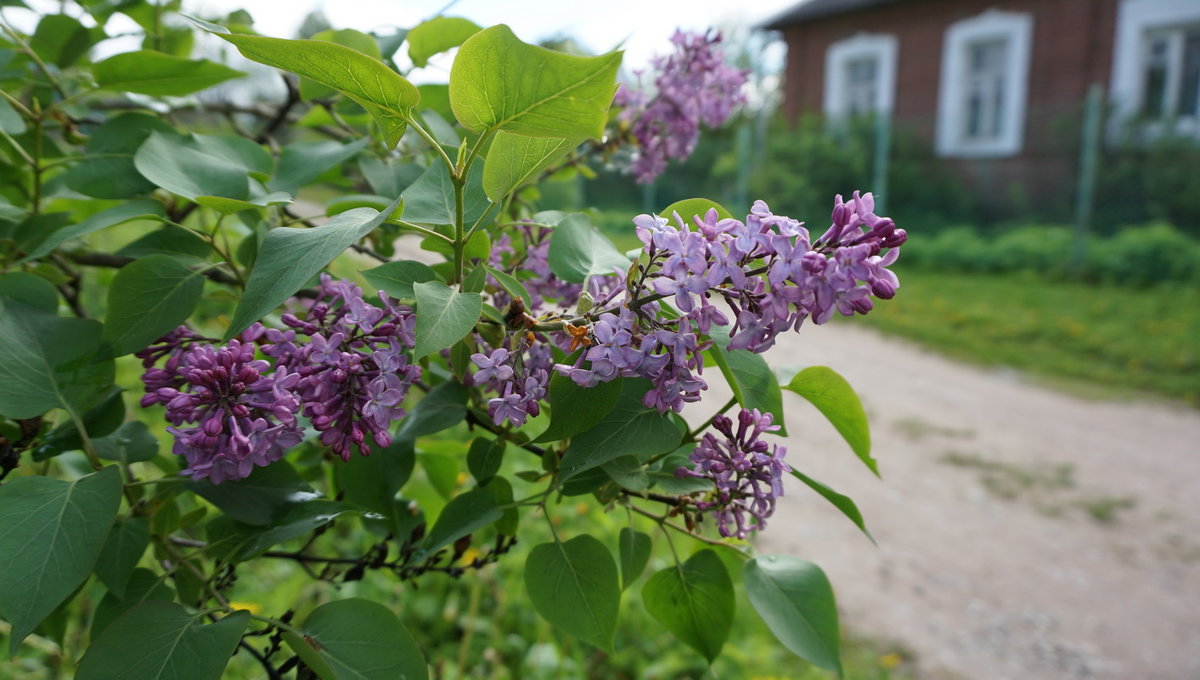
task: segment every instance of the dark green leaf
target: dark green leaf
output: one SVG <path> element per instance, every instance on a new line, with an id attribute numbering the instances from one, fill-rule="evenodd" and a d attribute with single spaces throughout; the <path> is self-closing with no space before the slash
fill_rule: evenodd
<path id="1" fill-rule="evenodd" d="M 275 175 L 267 187 L 273 191 L 280 191 L 295 195 L 303 187 L 314 180 L 327 170 L 356 156 L 371 141 L 368 136 L 357 141 L 345 144 L 333 141 L 310 141 L 294 142 L 286 146 L 281 153 Z"/>
<path id="2" fill-rule="evenodd" d="M 361 272 L 367 282 L 394 298 L 409 300 L 415 299 L 414 283 L 433 281 L 437 279 L 436 273 L 427 265 L 421 262 L 413 260 L 400 260 L 384 264 Z"/>
<path id="3" fill-rule="evenodd" d="M 483 437 L 478 437 L 472 441 L 467 458 L 468 469 L 477 482 L 482 485 L 488 483 L 498 472 L 503 459 L 507 444 L 501 439 L 494 440 Z"/>
<path id="4" fill-rule="evenodd" d="M 619 535 L 619 554 L 622 583 L 622 590 L 626 589 L 641 576 L 648 562 L 652 545 L 650 537 L 646 534 L 628 527 L 623 527 Z"/>
<path id="5" fill-rule="evenodd" d="M 123 423 L 114 433 L 93 440 L 93 445 L 99 458 L 125 463 L 147 461 L 152 459 L 157 455 L 158 441 L 143 422 L 137 421 Z"/>
<path id="6" fill-rule="evenodd" d="M 641 492 L 649 488 L 651 481 L 646 470 L 641 464 L 637 457 L 630 455 L 624 455 L 613 459 L 600 466 L 601 470 L 613 481 L 621 487 L 630 491 Z"/>
<path id="7" fill-rule="evenodd" d="M 425 549 L 434 552 L 469 534 L 501 518 L 502 510 L 498 507 L 494 491 L 489 488 L 476 488 L 452 498 L 439 515 L 425 542 Z"/>
<path id="8" fill-rule="evenodd" d="M 464 386 L 453 380 L 449 380 L 434 387 L 415 405 L 396 431 L 394 439 L 402 441 L 414 441 L 418 437 L 442 431 L 462 421 L 465 417 L 468 392 Z"/>
<path id="9" fill-rule="evenodd" d="M 39 310 L 52 314 L 56 313 L 58 308 L 58 293 L 51 283 L 39 276 L 19 271 L 11 271 L 0 275 L 0 297 L 7 298 Z"/>
<path id="10" fill-rule="evenodd" d="M 117 467 L 112 466 L 72 482 L 37 476 L 13 479 L 0 486 L 0 554 L 5 556 L 5 568 L 0 570 L 0 610 L 11 625 L 10 654 L 14 652 L 27 635 L 86 579 L 96 563 L 117 513 L 121 497 L 121 478 Z"/>
<path id="11" fill-rule="evenodd" d="M 361 208 L 340 214 L 323 225 L 313 228 L 277 228 L 270 231 L 265 238 L 230 327 L 226 333 L 226 339 L 231 338 L 284 302 L 349 246 L 381 225 L 390 213 Z"/>
<path id="12" fill-rule="evenodd" d="M 93 444 L 99 455 L 101 443 L 107 440 L 106 436 L 112 433 L 123 424 L 126 412 L 121 389 L 113 388 L 99 403 L 89 409 L 81 415 L 85 431 L 92 437 Z M 35 461 L 42 461 L 68 451 L 82 450 L 82 440 L 79 434 L 79 430 L 74 422 L 68 421 L 62 423 L 41 439 L 32 456 Z"/>
<path id="13" fill-rule="evenodd" d="M 228 480 L 218 485 L 206 480 L 188 481 L 188 488 L 205 498 L 231 517 L 246 524 L 264 526 L 279 520 L 294 505 L 310 502 L 320 497 L 286 461 L 279 461 L 265 467 L 254 467 L 249 476 L 239 480 Z"/>
<path id="14" fill-rule="evenodd" d="M 240 529 L 240 543 L 227 553 L 224 559 L 233 562 L 246 560 L 257 556 L 274 546 L 292 539 L 304 536 L 347 513 L 359 511 L 355 508 L 345 503 L 326 500 L 313 500 L 289 505 L 282 517 L 265 527 L 255 527 L 243 525 Z"/>
<path id="15" fill-rule="evenodd" d="M 191 270 L 167 255 L 151 255 L 134 261 L 119 270 L 108 289 L 108 306 L 102 338 L 106 349 L 112 356 L 120 356 L 141 350 L 160 337 L 174 329 L 189 317 L 200 299 L 205 279 L 202 270 Z"/>
<path id="16" fill-rule="evenodd" d="M 411 441 L 395 439 L 392 444 L 367 456 L 354 456 L 348 461 L 337 463 L 334 468 L 338 490 L 345 494 L 344 499 L 385 515 L 390 515 L 395 508 L 393 501 L 397 492 L 402 488 L 411 475 L 415 464 L 415 455 Z"/>
<path id="17" fill-rule="evenodd" d="M 728 350 L 730 338 L 727 327 L 714 327 L 710 336 L 714 342 L 710 352 L 730 387 L 739 405 L 745 409 L 756 409 L 763 413 L 771 413 L 774 417 L 774 423 L 780 427 L 777 435 L 786 436 L 787 432 L 785 424 L 781 390 L 774 373 L 762 355 L 745 350 Z"/>
<path id="18" fill-rule="evenodd" d="M 418 359 L 451 346 L 467 335 L 479 320 L 482 309 L 482 299 L 479 293 L 463 293 L 456 291 L 437 281 L 413 283 L 416 302 L 416 318 L 414 358 Z"/>
<path id="19" fill-rule="evenodd" d="M 671 420 L 654 409 L 645 408 L 640 399 L 652 387 L 648 381 L 641 379 L 625 379 L 622 384 L 622 390 L 616 405 L 598 424 L 586 431 L 573 437 L 560 465 L 559 474 L 560 481 L 624 455 L 631 455 L 643 460 L 650 456 L 672 450 L 679 445 L 681 437 L 679 430 Z"/>
<path id="20" fill-rule="evenodd" d="M 539 173 L 565 157 L 583 141 L 579 138 L 531 137 L 501 131 L 496 134 L 484 163 L 483 187 L 488 197 L 495 202 L 500 202 L 511 192 L 538 177 Z"/>
<path id="21" fill-rule="evenodd" d="M 823 571 L 813 563 L 787 556 L 760 556 L 746 563 L 743 574 L 746 590 L 752 605 L 774 634 L 788 649 L 817 666 L 841 673 L 838 616 L 832 588 Z"/>
<path id="22" fill-rule="evenodd" d="M 463 18 L 439 16 L 424 22 L 411 29 L 407 36 L 409 47 L 409 56 L 415 66 L 420 67 L 426 66 L 430 57 L 458 46 L 481 29 L 477 24 Z"/>
<path id="23" fill-rule="evenodd" d="M 456 197 L 453 183 L 445 167 L 439 163 L 430 166 L 421 176 L 404 190 L 405 210 L 404 219 L 409 222 L 433 225 L 453 224 L 456 216 Z M 464 192 L 464 221 L 466 226 L 473 224 L 487 209 L 489 202 L 482 186 L 482 169 L 477 163 L 468 172 Z"/>
<path id="24" fill-rule="evenodd" d="M 150 50 L 121 53 L 93 65 L 93 73 L 99 86 L 104 89 L 158 96 L 179 96 L 191 94 L 228 80 L 241 77 L 246 74 L 218 63 L 202 59 L 192 60 Z"/>
<path id="25" fill-rule="evenodd" d="M 198 263 L 206 259 L 212 252 L 211 246 L 193 231 L 172 226 L 167 226 L 150 232 L 122 247 L 116 254 L 137 259 L 152 254 L 166 254 L 184 262 Z"/>
<path id="26" fill-rule="evenodd" d="M 614 267 L 627 270 L 631 264 L 629 259 L 615 249 L 610 241 L 595 229 L 586 215 L 575 213 L 567 216 L 558 224 L 551 236 L 548 256 L 549 266 L 554 274 L 565 281 L 581 283 L 588 277 L 594 275 L 612 275 Z"/>
<path id="27" fill-rule="evenodd" d="M 642 593 L 644 604 L 652 616 L 680 640 L 700 653 L 711 663 L 716 659 L 730 633 L 735 605 L 733 586 L 727 570 L 719 557 L 709 548 L 696 553 L 685 562 L 655 573 L 647 582 Z"/>
<path id="28" fill-rule="evenodd" d="M 69 169 L 63 176 L 66 185 L 74 191 L 97 198 L 126 198 L 152 190 L 156 185 L 141 175 L 134 163 L 134 155 L 150 135 L 155 132 L 175 135 L 171 126 L 156 117 L 143 113 L 124 113 L 107 121 L 92 133 L 85 148 L 83 160 Z"/>
<path id="29" fill-rule="evenodd" d="M 525 583 L 531 600 L 538 613 L 550 623 L 566 632 L 602 649 L 611 650 L 617 619 L 620 596 L 617 568 L 608 549 L 594 537 L 584 534 L 566 541 L 541 544 L 531 550 L 525 564 Z"/>
<path id="30" fill-rule="evenodd" d="M 92 42 L 89 30 L 74 18 L 61 13 L 42 17 L 29 42 L 34 51 L 45 61 L 60 67 L 69 66 L 86 53 Z"/>
<path id="31" fill-rule="evenodd" d="M 88 389 L 73 392 L 67 388 L 74 382 L 80 382 L 82 388 L 95 370 L 78 361 L 95 351 L 100 344 L 101 324 L 91 320 L 56 316 L 8 299 L 0 299 L 0 348 L 0 414 L 14 419 L 31 418 L 57 407 L 89 407 Z M 107 365 L 111 384 L 111 361 Z"/>
<path id="32" fill-rule="evenodd" d="M 804 474 L 793 467 L 790 471 L 792 475 L 801 481 L 836 507 L 849 519 L 874 543 L 874 538 L 866 527 L 861 513 L 852 499 L 835 491 L 823 483 Z"/>
<path id="33" fill-rule="evenodd" d="M 684 466 L 691 467 L 689 455 L 696 445 L 692 444 L 671 453 L 656 464 L 648 474 L 653 485 L 663 493 L 678 495 L 683 495 L 713 489 L 713 483 L 708 479 L 675 476 L 677 469 Z"/>
<path id="34" fill-rule="evenodd" d="M 540 48 L 520 41 L 507 26 L 498 25 L 477 33 L 464 43 L 456 56 L 450 75 L 450 100 L 456 119 L 470 130 L 499 129 L 530 136 L 573 138 L 600 137 L 607 119 L 607 112 L 616 88 L 616 73 L 621 60 L 621 52 L 615 52 L 596 57 L 577 57 Z"/>
<path id="35" fill-rule="evenodd" d="M 549 427 L 536 441 L 547 442 L 569 438 L 593 428 L 610 413 L 620 397 L 624 380 L 619 378 L 608 382 L 600 383 L 590 388 L 581 387 L 569 378 L 556 372 L 551 376 L 548 392 L 548 400 L 551 418 Z"/>
<path id="36" fill-rule="evenodd" d="M 845 379 L 828 367 L 814 366 L 800 371 L 785 388 L 808 400 L 827 418 L 863 463 L 878 476 L 877 463 L 870 453 L 871 444 L 869 427 L 864 409 L 856 393 Z"/>
<path id="37" fill-rule="evenodd" d="M 164 214 L 163 206 L 156 201 L 143 200 L 129 202 L 97 213 L 79 223 L 56 230 L 18 262 L 39 258 L 49 253 L 69 239 L 79 237 L 130 221 L 143 218 L 162 218 Z"/>
<path id="38" fill-rule="evenodd" d="M 192 200 L 200 196 L 213 196 L 244 200 L 250 198 L 250 186 L 248 174 L 253 168 L 244 163 L 241 155 L 233 153 L 237 148 L 219 138 L 191 135 L 187 136 L 154 131 L 134 154 L 134 164 L 140 174 L 158 187 Z"/>
<path id="39" fill-rule="evenodd" d="M 359 166 L 367 182 L 376 194 L 387 197 L 393 197 L 401 195 L 403 191 L 420 177 L 427 169 L 415 164 L 409 164 L 396 166 L 388 165 L 373 156 L 364 156 L 359 158 Z"/>
<path id="40" fill-rule="evenodd" d="M 111 590 L 104 596 L 98 605 L 92 620 L 90 632 L 92 640 L 96 640 L 105 628 L 129 609 L 144 601 L 153 600 L 172 601 L 175 597 L 175 593 L 165 581 L 166 576 L 160 577 L 148 569 L 139 567 L 134 569 L 127 582 L 123 598 L 118 598 Z"/>
<path id="41" fill-rule="evenodd" d="M 192 680 L 219 680 L 250 619 L 249 612 L 235 612 L 214 623 L 205 625 L 206 616 L 201 613 L 191 613 L 178 604 L 157 600 L 148 600 L 131 609 L 107 627 L 80 660 L 76 680 L 116 680 L 124 678 L 137 678 L 147 680 L 173 680 L 181 678 Z"/>
<path id="42" fill-rule="evenodd" d="M 143 517 L 131 517 L 118 520 L 113 527 L 95 565 L 95 574 L 117 598 L 124 599 L 126 587 L 133 571 L 149 544 L 149 521 Z"/>
<path id="43" fill-rule="evenodd" d="M 0 130 L 11 135 L 22 135 L 26 130 L 26 124 L 24 119 L 21 114 L 16 111 L 7 100 L 0 99 Z"/>
<path id="44" fill-rule="evenodd" d="M 511 297 L 521 299 L 527 309 L 532 308 L 532 298 L 523 284 L 516 278 L 502 271 L 487 266 L 486 270 Z"/>
<path id="45" fill-rule="evenodd" d="M 300 627 L 306 638 L 288 633 L 285 638 L 290 647 L 323 680 L 424 680 L 428 677 L 424 657 L 412 637 L 393 613 L 385 606 L 368 600 L 352 598 L 330 602 L 315 609 Z"/>

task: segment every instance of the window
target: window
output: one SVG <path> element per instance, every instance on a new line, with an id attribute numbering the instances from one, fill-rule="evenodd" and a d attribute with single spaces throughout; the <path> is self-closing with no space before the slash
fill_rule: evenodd
<path id="1" fill-rule="evenodd" d="M 1004 156 L 1019 153 L 1022 145 L 1033 20 L 1026 14 L 990 11 L 951 25 L 944 36 L 937 127 L 938 151 L 944 156 Z"/>
<path id="2" fill-rule="evenodd" d="M 1180 2 L 1176 0 L 1122 0 L 1118 8 L 1111 91 L 1114 110 L 1112 134 L 1120 137 L 1125 121 L 1140 119 L 1146 123 L 1140 131 L 1152 134 L 1171 132 L 1200 136 L 1200 2 Z"/>
<path id="3" fill-rule="evenodd" d="M 891 112 L 894 97 L 897 45 L 894 35 L 859 34 L 831 45 L 826 54 L 824 111 L 831 118 L 841 118 Z"/>

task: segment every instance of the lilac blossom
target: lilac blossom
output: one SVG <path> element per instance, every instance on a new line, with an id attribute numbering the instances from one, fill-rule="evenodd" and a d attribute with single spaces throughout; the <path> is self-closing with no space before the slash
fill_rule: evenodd
<path id="1" fill-rule="evenodd" d="M 733 420 L 722 414 L 713 418 L 712 427 L 723 436 L 723 440 L 707 432 L 689 458 L 694 467 L 682 466 L 675 471 L 676 477 L 706 479 L 714 484 L 714 490 L 696 503 L 698 509 L 716 516 L 720 535 L 745 539 L 749 532 L 760 530 L 766 526 L 766 521 L 774 512 L 776 500 L 783 495 L 782 475 L 791 468 L 783 460 L 787 448 L 777 444 L 772 446 L 758 438 L 764 433 L 779 430 L 770 413 L 742 409 L 738 415 L 736 432 Z"/>

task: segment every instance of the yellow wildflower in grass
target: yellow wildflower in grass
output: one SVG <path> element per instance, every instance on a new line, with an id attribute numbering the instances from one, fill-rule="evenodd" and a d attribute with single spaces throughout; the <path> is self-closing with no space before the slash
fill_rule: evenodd
<path id="1" fill-rule="evenodd" d="M 904 660 L 900 654 L 892 652 L 892 653 L 885 654 L 880 657 L 880 665 L 887 670 L 893 670 L 902 664 Z"/>

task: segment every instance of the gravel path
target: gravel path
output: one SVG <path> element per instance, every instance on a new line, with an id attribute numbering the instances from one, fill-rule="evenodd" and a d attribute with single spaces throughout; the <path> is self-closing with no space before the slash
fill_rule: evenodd
<path id="1" fill-rule="evenodd" d="M 902 645 L 914 654 L 919 677 L 1030 680 L 1076 678 L 1200 679 L 1200 412 L 1168 404 L 1087 401 L 1043 388 L 1011 374 L 961 365 L 847 321 L 823 327 L 807 327 L 767 355 L 776 365 L 829 365 L 844 375 L 861 395 L 870 418 L 882 482 L 871 475 L 812 406 L 787 392 L 789 461 L 856 500 L 879 546 L 872 545 L 848 520 L 801 484 L 792 484 L 758 545 L 760 552 L 793 554 L 815 561 L 826 570 L 837 591 L 844 625 L 858 634 Z M 710 383 L 723 383 L 714 370 Z"/>

